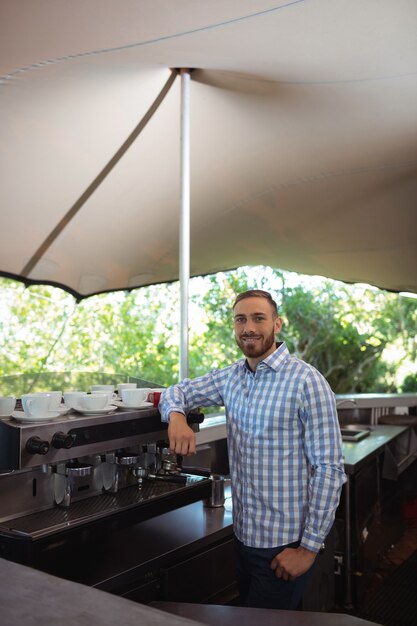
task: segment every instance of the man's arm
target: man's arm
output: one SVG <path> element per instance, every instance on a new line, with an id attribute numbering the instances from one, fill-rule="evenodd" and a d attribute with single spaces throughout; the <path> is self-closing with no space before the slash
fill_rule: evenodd
<path id="1" fill-rule="evenodd" d="M 186 379 L 180 383 L 171 387 L 164 391 L 161 397 L 159 408 L 161 413 L 162 421 L 169 422 L 168 433 L 170 449 L 178 454 L 186 455 L 195 453 L 196 449 L 195 432 L 187 425 L 186 414 L 191 410 L 198 407 L 223 405 L 223 387 L 228 375 L 228 367 L 223 370 L 216 370 L 196 379 Z"/>
<path id="2" fill-rule="evenodd" d="M 176 412 L 171 412 L 169 418 L 168 434 L 170 450 L 176 453 L 184 456 L 191 455 L 196 453 L 196 437 L 194 432 L 187 424 L 186 416 L 182 413 Z"/>
<path id="3" fill-rule="evenodd" d="M 308 487 L 308 506 L 305 524 L 300 546 L 296 548 L 287 548 L 275 556 L 271 562 L 271 569 L 275 570 L 275 575 L 286 580 L 292 580 L 308 571 L 312 565 L 333 523 L 336 509 L 339 502 L 341 489 L 346 479 L 343 466 L 342 445 L 334 395 L 327 382 L 318 371 L 312 370 L 305 384 L 302 417 L 305 427 L 305 452 L 311 468 L 311 475 Z"/>
<path id="4" fill-rule="evenodd" d="M 308 487 L 308 506 L 304 529 L 301 539 L 301 546 L 314 552 L 318 552 L 330 530 L 334 521 L 336 509 L 339 503 L 342 486 L 346 481 L 342 451 L 342 442 L 336 407 L 335 397 L 324 377 L 313 367 L 304 385 L 304 409 L 302 413 L 305 429 L 305 437 L 304 442 L 305 452 L 311 469 Z"/>

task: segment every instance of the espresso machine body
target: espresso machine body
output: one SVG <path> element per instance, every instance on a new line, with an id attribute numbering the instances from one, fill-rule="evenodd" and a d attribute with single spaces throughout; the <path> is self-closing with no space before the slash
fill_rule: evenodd
<path id="1" fill-rule="evenodd" d="M 132 533 L 137 524 L 189 503 L 208 497 L 211 489 L 210 475 L 194 475 L 179 467 L 176 457 L 168 449 L 166 424 L 162 423 L 157 408 L 149 407 L 140 410 L 116 411 L 105 415 L 85 416 L 72 413 L 45 423 L 19 423 L 10 418 L 0 420 L 0 556 L 67 578 L 95 585 L 100 579 L 100 568 L 109 542 L 119 540 L 122 535 Z M 196 430 L 203 417 L 199 413 L 189 416 L 189 423 Z M 88 560 L 89 580 L 83 580 L 81 573 Z M 91 562 L 98 564 L 96 570 L 91 568 Z"/>

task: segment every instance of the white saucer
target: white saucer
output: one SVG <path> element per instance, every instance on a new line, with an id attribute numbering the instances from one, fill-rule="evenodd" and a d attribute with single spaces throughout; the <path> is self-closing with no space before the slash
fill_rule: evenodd
<path id="1" fill-rule="evenodd" d="M 15 420 L 24 423 L 46 422 L 53 420 L 61 416 L 60 412 L 48 411 L 48 415 L 36 416 L 31 416 L 27 415 L 24 411 L 14 411 L 11 415 Z"/>
<path id="2" fill-rule="evenodd" d="M 111 405 L 108 405 L 102 409 L 93 410 L 89 410 L 80 408 L 74 408 L 74 410 L 84 415 L 103 415 L 111 412 L 117 410 L 118 407 L 113 404 L 109 404 Z"/>
<path id="3" fill-rule="evenodd" d="M 56 411 L 50 411 L 53 413 L 58 412 L 61 416 L 65 415 L 71 410 L 70 407 L 66 406 L 65 404 L 61 404 L 57 409 Z"/>
<path id="4" fill-rule="evenodd" d="M 136 406 L 126 406 L 123 401 L 119 400 L 115 401 L 114 400 L 114 404 L 118 406 L 120 408 L 124 410 L 135 410 L 143 408 L 152 407 L 153 407 L 153 403 L 151 402 L 143 402 L 140 404 Z"/>

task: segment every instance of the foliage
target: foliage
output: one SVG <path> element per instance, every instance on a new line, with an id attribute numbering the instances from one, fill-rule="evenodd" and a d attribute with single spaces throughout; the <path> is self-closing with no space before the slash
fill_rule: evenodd
<path id="1" fill-rule="evenodd" d="M 302 359 L 316 367 L 325 376 L 335 393 L 364 392 L 371 389 L 375 391 L 389 391 L 381 382 L 388 366 L 382 362 L 381 357 L 387 341 L 384 335 L 370 325 L 367 330 L 360 330 L 352 313 L 357 305 L 347 289 L 339 287 L 336 292 L 330 283 L 326 283 L 324 289 L 306 292 L 301 286 L 285 290 L 283 296 L 283 314 L 285 321 L 283 336 L 291 350 Z"/>
<path id="2" fill-rule="evenodd" d="M 415 361 L 417 341 L 417 302 L 365 286 L 350 286 L 324 279 L 307 290 L 303 284 L 293 285 L 290 274 L 268 268 L 258 268 L 250 273 L 246 267 L 235 271 L 210 277 L 209 288 L 200 298 L 200 306 L 204 309 L 206 330 L 199 335 L 199 346 L 206 347 L 205 354 L 201 355 L 194 370 L 195 374 L 203 373 L 214 367 L 225 366 L 240 356 L 232 335 L 231 304 L 238 293 L 251 288 L 267 289 L 276 296 L 284 323 L 280 339 L 285 340 L 290 350 L 300 358 L 313 365 L 325 376 L 336 393 L 393 392 L 402 389 L 395 376 L 402 360 Z M 396 341 L 398 345 L 396 361 L 390 362 L 383 357 L 388 345 L 392 347 Z"/>
<path id="3" fill-rule="evenodd" d="M 406 376 L 403 382 L 401 389 L 401 391 L 405 393 L 408 392 L 417 392 L 417 371 L 416 373 L 410 374 Z"/>
<path id="4" fill-rule="evenodd" d="M 284 323 L 280 339 L 285 340 L 291 351 L 320 370 L 337 393 L 404 391 L 417 390 L 415 364 L 417 353 L 417 301 L 363 286 L 345 284 L 321 279 L 307 281 L 301 277 L 269 268 L 246 268 L 191 280 L 190 334 L 189 367 L 191 377 L 200 375 L 211 369 L 226 366 L 241 356 L 234 340 L 231 306 L 238 293 L 250 288 L 266 289 L 275 294 Z M 165 386 L 177 381 L 179 369 L 179 309 L 177 284 L 161 285 L 91 297 L 77 305 L 73 297 L 59 289 L 46 286 L 25 287 L 16 281 L 0 278 L 0 334 L 2 393 L 13 393 L 45 388 L 85 388 L 95 382 L 120 382 L 132 377 Z M 402 380 L 398 378 L 398 372 L 404 372 Z"/>
<path id="5" fill-rule="evenodd" d="M 76 305 L 74 298 L 61 290 L 43 286 L 33 286 L 26 288 L 19 283 L 1 278 L 2 306 L 0 321 L 0 346 L 2 357 L 0 368 L 2 379 L 1 393 L 15 393 L 25 384 L 24 390 L 50 388 L 54 381 L 67 388 L 85 388 L 87 379 L 90 384 L 101 381 L 106 373 L 114 375 L 112 379 L 122 382 L 130 376 L 161 384 L 169 384 L 178 380 L 178 344 L 173 333 L 176 326 L 177 289 L 174 285 L 147 288 L 125 293 L 104 294 L 90 298 Z M 51 372 L 61 372 L 57 377 L 51 377 Z M 25 377 L 19 382 L 22 372 Z"/>

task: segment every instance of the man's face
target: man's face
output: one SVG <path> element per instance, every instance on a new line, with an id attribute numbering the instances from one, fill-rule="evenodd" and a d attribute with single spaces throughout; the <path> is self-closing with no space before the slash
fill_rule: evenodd
<path id="1" fill-rule="evenodd" d="M 258 297 L 253 297 L 241 300 L 236 305 L 234 309 L 234 329 L 236 342 L 243 353 L 248 359 L 253 359 L 262 360 L 275 350 L 275 334 L 281 330 L 282 323 L 279 317 L 273 317 L 273 309 L 270 303 L 266 299 Z"/>

